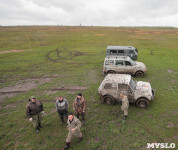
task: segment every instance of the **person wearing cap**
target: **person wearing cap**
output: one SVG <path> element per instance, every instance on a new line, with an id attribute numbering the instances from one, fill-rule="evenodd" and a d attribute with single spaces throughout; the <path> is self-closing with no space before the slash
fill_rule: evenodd
<path id="1" fill-rule="evenodd" d="M 61 96 L 60 96 L 58 100 L 56 102 L 56 109 L 60 117 L 61 121 L 61 126 L 64 122 L 64 118 L 66 118 L 66 122 L 67 122 L 68 114 L 68 105 L 69 105 L 67 100 Z"/>
<path id="2" fill-rule="evenodd" d="M 124 115 L 123 121 L 124 120 L 127 118 L 128 114 L 129 102 L 127 96 L 127 94 L 123 92 L 119 94 L 121 95 L 120 96 L 122 100 L 122 104 L 121 109 L 123 111 Z"/>
<path id="3" fill-rule="evenodd" d="M 35 96 L 32 96 L 29 100 L 29 101 L 26 107 L 26 114 L 29 119 L 29 121 L 33 123 L 33 125 L 35 128 L 37 133 L 39 132 L 40 128 L 42 128 L 41 122 L 42 118 L 42 116 L 44 113 L 44 111 L 42 103 L 38 100 L 37 101 Z"/>
<path id="4" fill-rule="evenodd" d="M 81 132 L 80 133 L 80 129 L 82 125 L 79 119 L 76 117 L 71 113 L 68 114 L 68 121 L 67 119 L 68 126 L 67 126 L 69 133 L 68 131 L 68 135 L 66 139 L 66 147 L 65 145 L 64 150 L 65 150 L 69 149 L 70 141 L 71 141 L 73 137 L 77 137 L 80 143 L 83 139 L 83 136 Z"/>
<path id="5" fill-rule="evenodd" d="M 80 114 L 82 118 L 82 123 L 84 123 L 84 119 L 86 107 L 86 102 L 84 98 L 80 92 L 75 99 L 73 105 L 73 109 L 75 110 L 75 114 L 78 119 L 79 119 Z"/>

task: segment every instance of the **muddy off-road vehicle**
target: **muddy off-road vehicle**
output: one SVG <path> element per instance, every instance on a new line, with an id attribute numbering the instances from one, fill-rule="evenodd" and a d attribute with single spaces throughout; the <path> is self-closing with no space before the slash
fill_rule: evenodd
<path id="1" fill-rule="evenodd" d="M 106 56 L 128 56 L 134 60 L 137 60 L 138 55 L 138 51 L 137 48 L 130 46 L 108 46 L 107 45 Z"/>
<path id="2" fill-rule="evenodd" d="M 117 102 L 121 102 L 121 100 L 120 93 L 122 92 L 127 93 L 128 98 L 130 103 L 135 103 L 137 107 L 143 108 L 147 108 L 148 107 L 151 100 L 153 100 L 155 94 L 154 93 L 149 82 L 138 81 L 134 81 L 131 76 L 132 75 L 122 74 L 108 74 L 102 82 L 98 89 L 98 92 L 100 96 L 102 102 L 109 105 L 114 105 L 116 101 Z"/>
<path id="3" fill-rule="evenodd" d="M 109 74 L 117 73 L 124 74 L 128 74 L 133 75 L 137 77 L 143 77 L 144 75 L 147 71 L 147 69 L 144 63 L 136 61 L 133 61 L 130 57 L 126 56 L 107 56 L 104 61 L 103 68 L 103 73 L 106 74 L 111 73 Z"/>

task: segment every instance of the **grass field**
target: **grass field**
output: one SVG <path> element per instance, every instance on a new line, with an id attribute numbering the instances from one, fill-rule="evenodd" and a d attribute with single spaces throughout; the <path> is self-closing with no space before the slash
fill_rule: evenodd
<path id="1" fill-rule="evenodd" d="M 177 82 L 178 70 L 178 28 L 149 28 L 103 27 L 77 27 L 61 26 L 5 27 L 1 26 L 0 29 L 0 125 L 0 150 L 10 149 L 25 150 L 59 150 L 64 147 L 67 134 L 67 128 L 59 126 L 60 120 L 55 108 L 55 102 L 58 96 L 62 95 L 68 99 L 70 105 L 69 110 L 72 111 L 72 104 L 76 94 L 81 90 L 87 102 L 86 123 L 81 129 L 85 139 L 80 143 L 74 138 L 71 143 L 71 149 L 78 150 L 145 150 L 148 143 L 175 143 L 178 150 L 178 86 Z M 104 77 L 102 74 L 102 64 L 104 60 L 107 45 L 128 45 L 137 47 L 139 52 L 138 60 L 146 64 L 148 71 L 144 78 L 133 78 L 136 80 L 149 81 L 156 94 L 148 109 L 140 109 L 133 105 L 129 106 L 129 115 L 128 120 L 124 121 L 121 118 L 120 104 L 109 106 L 101 104 L 97 92 L 99 86 Z M 45 113 L 42 123 L 44 127 L 39 134 L 35 133 L 31 123 L 26 119 L 25 108 L 29 98 L 33 95 L 43 102 Z"/>

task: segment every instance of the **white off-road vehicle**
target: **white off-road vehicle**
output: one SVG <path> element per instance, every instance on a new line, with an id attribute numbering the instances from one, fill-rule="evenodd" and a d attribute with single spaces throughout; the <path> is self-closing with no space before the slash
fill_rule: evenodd
<path id="1" fill-rule="evenodd" d="M 109 74 L 117 73 L 122 74 L 126 74 L 135 75 L 137 77 L 143 77 L 144 75 L 147 71 L 147 69 L 144 63 L 136 61 L 133 61 L 130 57 L 126 56 L 107 56 L 104 61 L 103 68 L 103 73 L 106 74 L 111 73 Z"/>
<path id="2" fill-rule="evenodd" d="M 135 103 L 136 105 L 137 106 L 141 108 L 146 108 L 148 107 L 151 100 L 153 100 L 155 94 L 149 82 L 138 81 L 134 81 L 131 76 L 132 75 L 122 74 L 108 74 L 102 82 L 98 89 L 98 92 L 103 103 L 110 105 L 113 105 L 116 101 L 121 102 L 121 100 L 120 93 L 122 92 L 127 93 L 127 96 L 130 103 Z"/>

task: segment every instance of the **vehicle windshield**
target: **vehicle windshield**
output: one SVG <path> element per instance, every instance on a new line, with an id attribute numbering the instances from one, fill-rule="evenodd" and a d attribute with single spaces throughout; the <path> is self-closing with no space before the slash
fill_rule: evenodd
<path id="1" fill-rule="evenodd" d="M 134 62 L 131 58 L 130 61 L 132 65 L 136 65 L 135 60 Z"/>
<path id="2" fill-rule="evenodd" d="M 132 89 L 135 90 L 136 86 L 136 81 L 135 81 L 131 79 L 129 84 Z"/>

